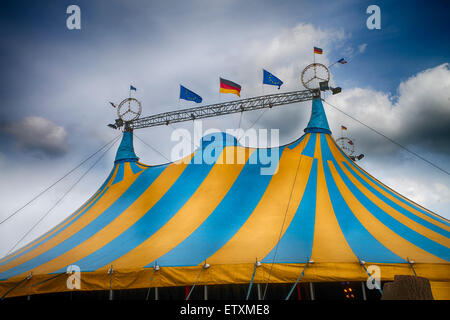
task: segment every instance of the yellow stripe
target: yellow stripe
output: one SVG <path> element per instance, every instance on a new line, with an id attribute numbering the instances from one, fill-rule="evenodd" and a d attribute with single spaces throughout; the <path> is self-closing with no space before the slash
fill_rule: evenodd
<path id="1" fill-rule="evenodd" d="M 129 162 L 125 162 L 124 165 L 124 179 L 122 180 L 125 180 L 133 177 L 134 175 L 133 170 L 132 172 L 131 166 Z"/>
<path id="2" fill-rule="evenodd" d="M 316 141 L 315 145 L 314 158 L 318 159 L 322 159 L 321 148 L 320 140 L 321 134 L 316 134 Z"/>
<path id="3" fill-rule="evenodd" d="M 332 206 L 327 187 L 323 167 L 322 158 L 318 161 L 317 184 L 316 213 L 315 218 L 314 238 L 311 258 L 316 262 L 353 262 L 358 260 L 346 240 L 339 225 Z"/>
<path id="4" fill-rule="evenodd" d="M 110 263 L 116 268 L 126 268 L 143 267 L 165 254 L 174 248 L 191 234 L 202 224 L 221 202 L 239 175 L 249 157 L 254 150 L 245 153 L 245 162 L 242 164 L 224 164 L 216 163 L 207 176 L 191 197 L 177 213 L 162 227 L 144 242 L 128 253 L 116 260 Z M 225 149 L 241 149 L 245 151 L 243 147 L 225 147 L 221 157 L 228 153 Z"/>
<path id="5" fill-rule="evenodd" d="M 257 257 L 260 260 L 266 256 L 275 246 L 279 238 L 281 229 L 282 236 L 291 222 L 296 212 L 304 192 L 312 163 L 311 157 L 301 156 L 301 153 L 308 139 L 304 139 L 300 144 L 299 149 L 293 150 L 285 148 L 280 158 L 278 172 L 273 176 L 260 201 L 250 216 L 237 233 L 219 250 L 207 259 L 208 263 L 213 264 L 242 263 L 254 262 Z M 297 167 L 299 171 L 292 195 L 292 198 L 288 208 L 287 208 L 292 189 Z M 282 231 L 281 228 L 286 214 L 286 218 Z M 299 158 L 301 157 L 300 166 L 299 168 Z"/>
<path id="6" fill-rule="evenodd" d="M 447 262 L 435 256 L 416 246 L 400 236 L 382 223 L 371 214 L 358 200 L 347 187 L 337 172 L 332 161 L 328 161 L 331 173 L 340 192 L 347 204 L 355 216 L 361 223 L 377 240 L 394 253 L 406 260 L 408 258 L 419 263 L 444 263 Z"/>
<path id="7" fill-rule="evenodd" d="M 0 260 L 2 262 L 15 256 L 26 250 L 32 246 L 35 246 L 42 242 L 50 236 L 58 231 L 79 216 L 82 211 L 98 198 L 103 190 L 107 189 L 114 179 L 118 169 L 118 165 L 113 168 L 113 173 L 109 179 L 109 180 L 102 190 L 98 190 L 90 199 L 72 214 L 59 224 L 52 229 L 47 232 L 42 238 L 35 242 L 36 243 L 31 242 L 13 253 L 13 254 Z"/>
<path id="8" fill-rule="evenodd" d="M 237 90 L 230 89 L 226 89 L 220 88 L 220 92 L 223 93 L 232 93 L 238 95 L 240 98 L 240 92 Z"/>
<path id="9" fill-rule="evenodd" d="M 76 233 L 98 217 L 102 213 L 110 206 L 119 199 L 121 195 L 125 192 L 134 181 L 143 171 L 139 172 L 133 179 L 127 179 L 125 183 L 118 183 L 111 185 L 107 191 L 103 195 L 94 205 L 77 220 L 70 225 L 62 232 L 56 235 L 40 246 L 10 262 L 0 267 L 0 272 L 3 272 L 35 257 L 47 251 L 70 237 Z"/>
<path id="10" fill-rule="evenodd" d="M 52 260 L 33 269 L 33 273 L 42 274 L 53 272 L 58 270 L 74 262 L 78 261 L 101 248 L 121 234 L 135 223 L 153 207 L 170 188 L 183 172 L 187 165 L 183 163 L 175 163 L 168 166 L 137 200 L 115 219 L 94 235 L 79 245 Z"/>
<path id="11" fill-rule="evenodd" d="M 395 219 L 409 228 L 432 240 L 437 242 L 444 246 L 449 247 L 450 243 L 450 239 L 442 235 L 437 233 L 410 219 L 388 205 L 373 194 L 367 189 L 355 178 L 351 174 L 341 162 L 339 165 L 347 176 L 358 189 L 368 198 L 382 210 L 387 213 Z"/>
<path id="12" fill-rule="evenodd" d="M 414 209 L 407 205 L 384 190 L 377 185 L 356 169 L 352 167 L 357 165 L 349 162 L 337 149 L 338 148 L 333 140 L 329 137 L 327 137 L 327 141 L 331 151 L 338 162 L 342 161 L 347 163 L 351 169 L 365 181 L 378 191 L 391 200 L 406 210 L 435 225 L 447 231 L 450 231 L 450 227 Z M 382 183 L 377 180 L 371 176 L 367 173 L 368 176 L 377 181 L 384 186 Z M 362 171 L 366 172 L 359 167 Z M 385 186 L 387 188 L 390 190 L 389 188 Z"/>

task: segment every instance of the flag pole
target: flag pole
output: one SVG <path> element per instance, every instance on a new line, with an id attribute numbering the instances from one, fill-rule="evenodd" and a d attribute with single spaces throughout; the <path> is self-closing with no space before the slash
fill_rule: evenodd
<path id="1" fill-rule="evenodd" d="M 129 91 L 129 99 L 131 99 L 131 86 L 130 84 Z M 128 100 L 128 109 L 130 109 L 130 100 Z"/>
<path id="2" fill-rule="evenodd" d="M 219 103 L 221 103 L 221 99 L 220 88 L 220 83 L 221 85 L 220 80 L 220 76 L 219 78 L 219 89 L 218 93 L 219 97 Z"/>
<path id="3" fill-rule="evenodd" d="M 315 65 L 315 49 L 314 48 L 316 47 L 313 47 L 313 62 Z"/>
<path id="4" fill-rule="evenodd" d="M 313 47 L 313 58 L 314 72 L 314 77 L 316 77 L 316 73 L 315 58 L 315 50 Z"/>

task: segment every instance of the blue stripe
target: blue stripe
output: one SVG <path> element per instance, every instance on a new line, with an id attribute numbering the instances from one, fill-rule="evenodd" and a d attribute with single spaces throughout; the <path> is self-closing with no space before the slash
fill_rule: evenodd
<path id="1" fill-rule="evenodd" d="M 358 175 L 353 171 L 347 163 L 343 162 L 343 165 L 346 166 L 349 171 L 354 177 L 356 179 L 362 184 L 376 196 L 382 200 L 387 204 L 396 210 L 412 220 L 446 237 L 450 237 L 450 232 L 447 231 L 433 224 L 428 221 L 423 219 L 416 215 L 405 209 L 388 198 L 382 194 L 365 181 Z"/>
<path id="2" fill-rule="evenodd" d="M 247 220 L 256 207 L 264 193 L 272 177 L 269 175 L 261 175 L 260 171 L 263 166 L 259 160 L 260 152 L 266 151 L 259 149 L 252 154 L 234 183 L 224 198 L 217 207 L 205 221 L 187 238 L 168 253 L 157 259 L 159 265 L 164 266 L 194 266 L 199 264 L 217 251 L 231 239 Z M 152 262 L 147 267 L 152 266 Z"/>
<path id="3" fill-rule="evenodd" d="M 310 136 L 306 146 L 303 151 L 302 154 L 303 155 L 311 157 L 314 157 L 316 141 L 316 133 L 311 133 Z"/>
<path id="4" fill-rule="evenodd" d="M 323 163 L 325 178 L 334 213 L 345 238 L 352 250 L 359 259 L 371 262 L 386 263 L 405 263 L 405 260 L 392 252 L 371 235 L 355 216 L 347 204 L 340 192 L 331 174 L 327 161 L 324 160 Z M 322 137 L 321 142 L 322 159 L 332 159 L 332 155 L 325 137 Z M 337 165 L 333 158 L 333 162 Z"/>
<path id="5" fill-rule="evenodd" d="M 335 160 L 334 161 L 335 167 L 342 179 L 349 189 L 361 204 L 376 218 L 382 223 L 396 233 L 408 241 L 420 248 L 444 260 L 449 261 L 450 259 L 450 250 L 446 247 L 429 239 L 428 238 L 409 228 L 382 210 L 362 193 L 351 181 L 340 168 Z"/>
<path id="6" fill-rule="evenodd" d="M 113 185 L 117 183 L 122 181 L 124 176 L 124 162 L 120 162 L 119 165 L 115 178 L 112 184 Z"/>
<path id="7" fill-rule="evenodd" d="M 133 174 L 136 174 L 143 170 L 143 169 L 139 167 L 136 163 L 137 162 L 130 162 L 130 166 L 132 170 Z"/>
<path id="8" fill-rule="evenodd" d="M 261 261 L 264 263 L 272 263 L 276 251 L 277 251 L 275 263 L 300 263 L 307 262 L 308 257 L 311 257 L 314 235 L 316 206 L 317 184 L 317 163 L 318 159 L 314 159 L 312 165 L 305 190 L 299 206 L 288 228 L 281 239 L 278 244 L 278 250 L 276 247 Z"/>
<path id="9" fill-rule="evenodd" d="M 59 244 L 38 256 L 26 262 L 0 274 L 0 279 L 10 278 L 11 277 L 20 274 L 45 263 L 67 252 L 88 239 L 99 231 L 112 221 L 131 205 L 152 183 L 160 174 L 164 170 L 166 166 L 162 166 L 156 168 L 148 169 L 140 175 L 128 189 L 122 194 L 118 200 L 114 203 L 92 222 L 75 234 Z"/>
<path id="10" fill-rule="evenodd" d="M 93 271 L 100 268 L 117 259 L 135 248 L 145 241 L 150 237 L 173 217 L 192 196 L 209 173 L 214 164 L 195 164 L 191 162 L 172 186 L 156 204 L 128 229 L 103 247 L 75 263 L 84 271 Z M 222 152 L 219 152 L 222 147 L 218 146 L 214 155 L 216 161 Z"/>
<path id="11" fill-rule="evenodd" d="M 444 218 L 440 218 L 433 215 L 419 207 L 409 202 L 387 188 L 386 186 L 379 182 L 375 179 L 367 174 L 357 166 L 353 164 L 351 160 L 347 160 L 352 164 L 350 165 L 354 168 L 374 183 L 382 189 L 408 206 L 409 207 L 414 209 L 426 215 L 431 218 L 448 226 L 450 226 L 450 222 L 446 221 Z M 348 157 L 338 148 L 339 152 L 343 155 L 348 159 Z"/>
<path id="12" fill-rule="evenodd" d="M 38 244 L 32 246 L 23 252 L 15 256 L 0 263 L 0 266 L 4 264 L 14 260 L 48 241 L 67 228 L 77 220 L 84 215 L 84 213 L 88 211 L 101 197 L 101 196 L 109 189 L 105 187 L 110 180 L 114 172 L 115 168 L 114 166 L 110 174 L 106 180 L 93 196 L 81 207 L 76 211 L 79 211 L 76 218 L 59 230 Z M 36 242 L 47 234 L 52 231 L 50 231 L 28 244 L 29 245 Z M 93 199 L 98 195 L 96 194 L 100 194 L 98 198 L 87 207 L 86 207 L 92 199 Z M 11 253 L 10 256 L 15 253 Z M 60 225 L 64 223 L 63 221 Z M 58 227 L 57 225 L 54 229 Z"/>

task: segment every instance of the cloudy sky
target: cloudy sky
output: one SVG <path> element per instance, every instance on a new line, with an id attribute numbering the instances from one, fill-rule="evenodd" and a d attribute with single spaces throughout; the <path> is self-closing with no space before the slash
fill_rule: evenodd
<path id="1" fill-rule="evenodd" d="M 130 83 L 138 89 L 135 96 L 143 103 L 143 116 L 194 106 L 194 102 L 178 101 L 179 85 L 183 84 L 201 95 L 205 104 L 234 100 L 234 95 L 218 95 L 218 77 L 222 76 L 242 85 L 242 98 L 259 95 L 300 89 L 300 72 L 313 59 L 312 46 L 323 47 L 324 54 L 316 57 L 318 62 L 328 65 L 345 56 L 349 64 L 332 66 L 332 81 L 343 88 L 342 94 L 325 97 L 330 103 L 440 167 L 442 171 L 421 160 L 333 108 L 325 104 L 329 122 L 335 137 L 340 137 L 340 125 L 346 125 L 350 137 L 354 139 L 358 153 L 364 153 L 365 157 L 359 164 L 387 185 L 446 218 L 450 218 L 450 161 L 450 80 L 449 3 L 442 1 L 266 1 L 262 0 L 132 1 L 1 1 L 0 3 L 0 94 L 2 103 L 0 107 L 0 221 L 6 218 L 102 146 L 120 133 L 105 126 L 117 117 L 108 100 L 117 103 L 127 97 Z M 19 240 L 26 243 L 65 218 L 92 194 L 107 176 L 113 164 L 117 143 L 99 160 L 99 153 L 30 205 L 0 226 L 0 256 L 7 253 Z M 255 128 L 280 128 L 280 144 L 290 143 L 301 135 L 310 115 L 310 103 L 300 103 L 266 111 L 256 124 Z M 135 149 L 142 162 L 149 164 L 165 163 L 170 156 L 172 131 L 177 128 L 192 130 L 192 122 L 135 131 L 146 144 L 136 138 Z M 203 127 L 223 130 L 238 127 L 248 128 L 264 111 L 243 114 L 203 120 Z M 81 7 L 81 30 L 68 30 L 66 9 L 71 3 Z M 375 3 L 381 8 L 381 30 L 368 30 L 366 8 Z M 264 67 L 285 81 L 281 90 L 260 84 Z M 98 159 L 98 162 L 53 210 L 54 205 Z M 38 224 L 25 238 L 24 234 Z"/>

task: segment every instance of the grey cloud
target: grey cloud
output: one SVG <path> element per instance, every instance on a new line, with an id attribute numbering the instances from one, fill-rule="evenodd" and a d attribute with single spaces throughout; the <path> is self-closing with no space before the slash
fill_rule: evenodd
<path id="1" fill-rule="evenodd" d="M 63 155 L 69 150 L 66 141 L 67 131 L 62 127 L 57 125 L 51 121 L 39 116 L 31 116 L 24 118 L 18 122 L 7 125 L 4 130 L 15 138 L 15 144 L 21 149 L 27 151 L 35 152 L 39 154 L 43 154 L 50 157 L 55 157 Z"/>

